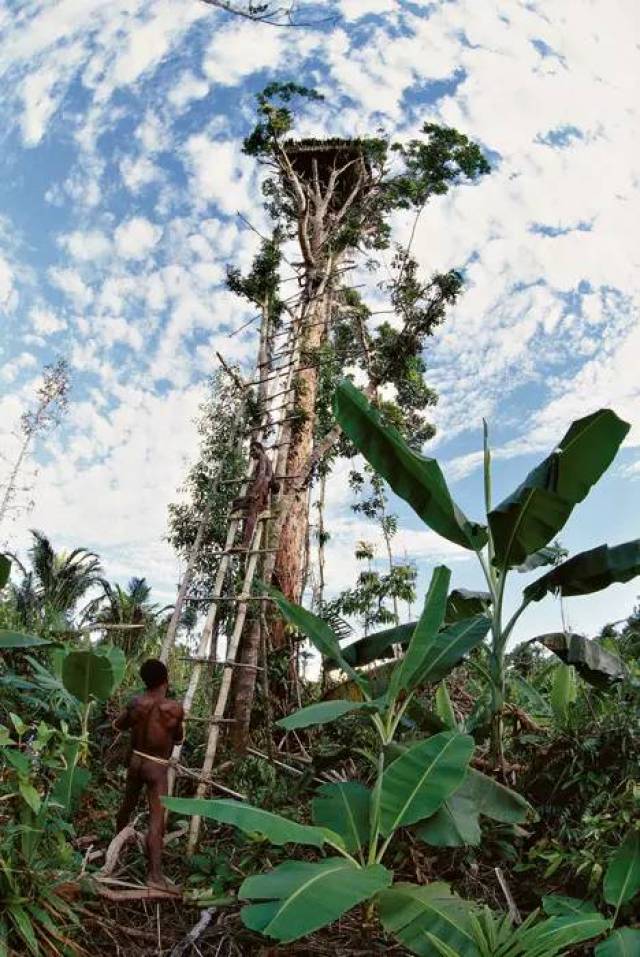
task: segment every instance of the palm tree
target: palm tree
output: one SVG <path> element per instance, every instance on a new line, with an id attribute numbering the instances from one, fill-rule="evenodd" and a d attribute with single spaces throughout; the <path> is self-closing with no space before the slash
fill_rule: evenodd
<path id="1" fill-rule="evenodd" d="M 79 603 L 93 587 L 103 584 L 103 570 L 99 557 L 93 552 L 85 548 L 77 548 L 69 553 L 63 551 L 56 553 L 49 538 L 39 530 L 30 530 L 34 540 L 28 552 L 31 566 L 30 571 L 13 555 L 13 560 L 22 572 L 23 577 L 20 583 L 11 587 L 16 610 L 22 624 L 26 627 L 51 626 L 70 628 Z M 85 618 L 89 608 L 94 605 L 93 601 L 79 616 Z"/>
<path id="2" fill-rule="evenodd" d="M 121 648 L 127 657 L 149 651 L 151 645 L 159 640 L 161 628 L 167 623 L 160 620 L 173 606 L 160 607 L 150 601 L 151 589 L 144 577 L 131 577 L 125 590 L 118 584 L 112 585 L 103 581 L 105 604 L 93 618 L 93 624 L 109 626 L 106 637 L 109 642 Z M 128 626 L 118 630 L 117 625 Z"/>

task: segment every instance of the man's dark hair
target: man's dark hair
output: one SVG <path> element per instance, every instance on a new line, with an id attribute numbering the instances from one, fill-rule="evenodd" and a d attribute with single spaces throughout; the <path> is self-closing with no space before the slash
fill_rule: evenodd
<path id="1" fill-rule="evenodd" d="M 167 682 L 168 682 L 168 672 L 164 663 L 157 659 L 149 659 L 143 663 L 140 669 L 140 676 L 148 690 L 152 690 Z"/>

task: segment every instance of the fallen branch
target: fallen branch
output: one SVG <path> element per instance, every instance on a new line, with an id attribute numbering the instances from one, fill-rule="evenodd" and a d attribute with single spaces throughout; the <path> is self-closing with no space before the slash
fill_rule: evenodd
<path id="1" fill-rule="evenodd" d="M 137 900 L 149 900 L 156 901 L 165 900 L 182 901 L 182 895 L 180 891 L 171 891 L 148 887 L 135 887 L 119 890 L 114 890 L 95 882 L 94 889 L 99 896 L 113 902 L 119 902 Z"/>
<path id="2" fill-rule="evenodd" d="M 131 841 L 136 840 L 140 845 L 142 842 L 142 836 L 135 829 L 133 825 L 128 825 L 119 832 L 112 840 L 106 852 L 105 859 L 105 863 L 98 873 L 98 877 L 109 877 L 114 871 L 118 863 L 119 855 L 122 849 Z"/>
<path id="3" fill-rule="evenodd" d="M 210 907 L 202 912 L 199 920 L 184 938 L 173 947 L 169 954 L 169 957 L 182 957 L 191 947 L 204 932 L 211 922 L 216 911 L 216 907 Z"/>
<path id="4" fill-rule="evenodd" d="M 503 873 L 500 867 L 495 867 L 494 870 L 504 896 L 508 906 L 508 913 L 513 924 L 518 925 L 522 924 L 522 918 L 507 883 Z"/>

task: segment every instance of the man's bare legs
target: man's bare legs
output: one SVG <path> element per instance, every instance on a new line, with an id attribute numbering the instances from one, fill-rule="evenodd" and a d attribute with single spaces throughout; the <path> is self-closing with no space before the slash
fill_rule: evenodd
<path id="1" fill-rule="evenodd" d="M 118 812 L 116 820 L 116 833 L 118 833 L 128 824 L 131 817 L 136 808 L 143 783 L 136 775 L 129 771 L 127 776 L 125 793 L 122 804 Z"/>
<path id="2" fill-rule="evenodd" d="M 163 845 L 165 811 L 160 799 L 167 794 L 167 777 L 166 770 L 162 769 L 164 773 L 153 781 L 147 783 L 147 791 L 149 814 L 149 823 L 146 841 L 148 862 L 148 883 L 155 886 L 164 887 L 170 886 L 170 882 L 163 876 L 161 861 Z"/>

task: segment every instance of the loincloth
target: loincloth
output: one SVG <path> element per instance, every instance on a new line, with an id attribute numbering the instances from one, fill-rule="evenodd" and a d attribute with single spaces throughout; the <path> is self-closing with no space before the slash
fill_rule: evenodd
<path id="1" fill-rule="evenodd" d="M 165 759 L 147 754 L 138 750 L 133 749 L 131 754 L 138 756 L 142 758 L 168 767 L 172 764 L 172 759 Z"/>

